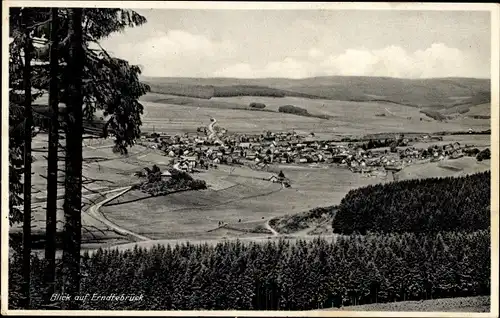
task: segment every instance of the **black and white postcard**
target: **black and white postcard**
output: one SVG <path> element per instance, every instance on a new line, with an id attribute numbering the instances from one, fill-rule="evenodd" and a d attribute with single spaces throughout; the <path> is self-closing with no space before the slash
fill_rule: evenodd
<path id="1" fill-rule="evenodd" d="M 105 1 L 14 1 L 3 1 L 2 26 L 2 314 L 107 315 L 125 314 L 187 316 L 383 316 L 498 317 L 499 8 L 496 4 L 245 2 Z"/>

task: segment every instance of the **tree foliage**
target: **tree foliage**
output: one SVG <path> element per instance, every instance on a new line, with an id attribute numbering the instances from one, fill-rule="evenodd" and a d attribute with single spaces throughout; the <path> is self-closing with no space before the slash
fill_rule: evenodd
<path id="1" fill-rule="evenodd" d="M 81 309 L 120 310 L 304 310 L 381 302 L 488 295 L 490 291 L 490 231 L 484 230 L 471 233 L 453 232 L 422 235 L 413 233 L 357 236 L 342 236 L 331 242 L 320 239 L 310 241 L 298 240 L 294 242 L 283 240 L 273 242 L 244 244 L 238 241 L 220 243 L 214 246 L 189 244 L 157 246 L 147 250 L 139 248 L 119 252 L 115 250 L 98 250 L 82 257 L 82 295 L 118 295 L 143 294 L 143 301 L 84 301 Z M 9 299 L 11 309 L 16 307 L 16 287 L 17 259 L 13 258 L 10 262 L 11 293 Z M 43 262 L 35 262 L 33 273 L 33 292 L 40 282 Z M 56 291 L 60 289 L 61 282 L 57 282 Z"/>
<path id="2" fill-rule="evenodd" d="M 85 64 L 82 90 L 84 101 L 83 113 L 86 120 L 92 120 L 96 110 L 102 110 L 107 115 L 104 136 L 111 132 L 115 138 L 116 148 L 123 153 L 127 153 L 127 147 L 134 144 L 135 139 L 139 137 L 141 121 L 140 116 L 143 112 L 143 106 L 138 102 L 138 98 L 149 90 L 149 86 L 139 82 L 140 68 L 121 59 L 112 56 L 99 46 L 99 41 L 115 32 L 123 31 L 127 27 L 134 27 L 145 23 L 146 19 L 132 10 L 120 9 L 84 8 L 82 25 L 84 33 Z M 25 28 L 29 28 L 31 37 L 49 39 L 50 8 L 15 8 L 10 8 L 9 17 L 11 42 L 9 46 L 9 175 L 10 190 L 9 205 L 11 223 L 20 221 L 22 211 L 19 207 L 22 203 L 22 176 L 23 137 L 24 121 L 23 112 L 24 95 L 22 91 L 22 75 L 24 67 L 22 60 L 23 48 L 26 39 L 24 33 Z M 70 75 L 64 66 L 68 64 L 69 54 L 68 27 L 68 8 L 60 8 L 59 13 L 60 23 L 58 28 L 60 64 L 60 103 L 68 103 L 68 80 Z M 33 48 L 35 63 L 32 67 L 32 100 L 35 101 L 48 91 L 49 83 L 49 45 Z M 31 23 L 25 27 L 21 22 L 23 12 L 27 12 L 30 16 Z M 48 116 L 35 112 L 34 117 L 35 125 Z M 60 128 L 65 128 L 63 122 Z"/>
<path id="3" fill-rule="evenodd" d="M 188 190 L 200 190 L 208 188 L 204 180 L 194 179 L 191 175 L 186 172 L 173 169 L 168 170 L 170 176 L 162 179 L 162 172 L 155 164 L 151 170 L 149 167 L 144 168 L 147 172 L 147 180 L 137 186 L 142 191 L 152 196 L 157 196 L 166 195 L 173 192 Z"/>
<path id="4" fill-rule="evenodd" d="M 472 231 L 486 229 L 490 226 L 490 180 L 491 176 L 490 171 L 456 178 L 451 177 L 408 180 L 383 184 L 372 185 L 350 191 L 342 200 L 332 224 L 334 232 L 343 234 L 375 232 L 419 232 L 426 233 L 457 230 Z"/>
<path id="5" fill-rule="evenodd" d="M 476 157 L 478 161 L 486 160 L 491 159 L 491 153 L 489 148 L 486 148 L 478 153 Z"/>

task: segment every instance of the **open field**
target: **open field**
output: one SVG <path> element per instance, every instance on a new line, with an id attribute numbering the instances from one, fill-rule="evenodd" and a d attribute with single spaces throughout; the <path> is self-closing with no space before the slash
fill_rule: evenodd
<path id="1" fill-rule="evenodd" d="M 212 98 L 211 100 L 223 103 L 232 103 L 247 107 L 251 102 L 263 103 L 267 106 L 265 109 L 277 111 L 280 106 L 287 105 L 293 105 L 307 109 L 312 114 L 327 115 L 339 118 L 345 117 L 350 118 L 357 117 L 361 119 L 368 117 L 372 117 L 379 114 L 386 114 L 386 116 L 394 118 L 404 118 L 406 121 L 409 116 L 413 119 L 419 120 L 420 116 L 418 108 L 390 103 L 378 102 L 358 102 L 320 99 L 309 99 L 294 97 L 271 97 L 239 96 L 237 97 L 224 97 Z"/>
<path id="2" fill-rule="evenodd" d="M 476 147 L 481 150 L 482 148 L 491 146 L 491 135 L 478 135 L 466 134 L 464 135 L 448 135 L 442 136 L 443 140 L 441 141 L 419 142 L 412 144 L 413 147 L 418 148 L 427 148 L 435 145 L 439 146 L 448 145 L 455 142 L 459 142 L 462 146 L 469 145 Z"/>
<path id="3" fill-rule="evenodd" d="M 338 204 L 344 195 L 350 190 L 365 185 L 385 181 L 381 178 L 367 178 L 344 169 L 332 167 L 328 169 L 302 167 L 298 169 L 292 166 L 275 167 L 276 170 L 282 170 L 292 183 L 292 188 L 281 188 L 281 185 L 261 180 L 272 175 L 271 173 L 255 171 L 245 168 L 232 169 L 221 165 L 219 170 L 213 170 L 195 175 L 196 178 L 207 180 L 210 186 L 210 180 L 219 179 L 230 187 L 177 193 L 165 196 L 137 200 L 142 195 L 132 191 L 103 207 L 101 211 L 116 224 L 155 239 L 204 238 L 219 238 L 232 235 L 234 231 L 223 229 L 211 231 L 218 227 L 219 221 L 244 230 L 253 229 L 273 217 L 301 212 L 315 207 Z M 137 211 L 134 213 L 128 213 L 124 211 Z M 116 203 L 127 202 L 123 204 Z"/>
<path id="4" fill-rule="evenodd" d="M 487 116 L 485 117 L 491 116 L 491 105 L 490 103 L 487 103 L 483 104 L 475 105 L 471 107 L 470 107 L 468 112 L 465 113 L 465 116 L 473 117 L 474 116 Z"/>
<path id="5" fill-rule="evenodd" d="M 461 118 L 444 122 L 421 120 L 415 116 L 410 119 L 388 116 L 381 117 L 375 115 L 389 106 L 384 104 L 370 103 L 365 107 L 365 103 L 351 103 L 330 101 L 330 108 L 322 112 L 336 117 L 332 119 L 324 119 L 280 113 L 237 109 L 221 109 L 199 106 L 198 107 L 144 102 L 143 131 L 161 131 L 167 133 L 175 133 L 194 132 L 199 126 L 206 126 L 210 118 L 216 118 L 220 126 L 226 128 L 229 132 L 252 133 L 261 133 L 267 130 L 276 131 L 287 131 L 294 130 L 300 133 L 308 133 L 313 132 L 318 136 L 337 136 L 342 134 L 360 136 L 373 133 L 390 132 L 418 132 L 427 133 L 443 131 L 462 131 L 471 128 L 475 130 L 485 130 L 490 128 L 490 121 L 486 119 L 479 119 Z M 414 115 L 418 113 L 405 106 L 393 106 L 391 112 Z M 323 107 L 317 100 L 308 100 L 319 110 Z"/>
<path id="6" fill-rule="evenodd" d="M 452 160 L 452 159 L 436 162 L 430 162 L 408 166 L 396 173 L 398 180 L 415 179 L 438 177 L 456 177 L 481 172 L 487 171 L 491 169 L 491 160 L 486 160 L 479 162 L 474 157 L 464 157 Z"/>
<path id="7" fill-rule="evenodd" d="M 338 308 L 322 309 L 322 311 L 330 310 L 353 311 L 376 311 L 419 312 L 485 312 L 483 313 L 490 312 L 490 296 L 479 296 L 475 297 L 466 297 L 448 298 L 418 301 L 408 301 L 389 303 L 382 303 L 354 306 L 349 306 Z"/>
<path id="8" fill-rule="evenodd" d="M 156 77 L 143 77 L 144 81 L 151 85 L 154 93 L 175 94 L 197 97 L 203 96 L 205 98 L 223 96 L 236 96 L 249 95 L 274 96 L 278 95 L 295 96 L 299 94 L 305 94 L 311 97 L 345 101 L 363 101 L 384 100 L 396 103 L 422 107 L 434 106 L 438 108 L 449 107 L 459 104 L 469 103 L 473 105 L 489 102 L 490 80 L 484 79 L 456 78 L 413 79 L 388 78 L 382 77 L 344 76 L 325 76 L 312 78 L 296 79 L 273 78 L 253 79 L 219 78 L 178 78 Z M 254 88 L 259 86 L 260 90 Z"/>

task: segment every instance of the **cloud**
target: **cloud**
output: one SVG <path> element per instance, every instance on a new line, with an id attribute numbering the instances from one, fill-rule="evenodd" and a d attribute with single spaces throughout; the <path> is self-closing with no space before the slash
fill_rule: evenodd
<path id="1" fill-rule="evenodd" d="M 240 63 L 219 69 L 214 74 L 215 77 L 228 77 L 251 78 L 279 77 L 292 78 L 302 78 L 315 75 L 310 66 L 307 62 L 297 60 L 293 58 L 288 57 L 281 61 L 275 61 L 268 63 L 262 68 L 254 67 L 247 63 Z"/>
<path id="2" fill-rule="evenodd" d="M 481 65 L 465 52 L 455 48 L 449 47 L 442 43 L 436 43 L 425 49 L 408 53 L 404 48 L 397 46 L 390 46 L 376 50 L 347 49 L 343 53 L 326 55 L 320 50 L 316 48 L 311 48 L 306 57 L 298 59 L 286 58 L 280 61 L 274 61 L 259 67 L 243 63 L 240 63 L 217 70 L 213 76 L 259 78 L 257 77 L 281 77 L 298 78 L 325 75 L 378 76 L 412 78 L 447 77 L 459 76 L 478 77 L 489 77 L 489 70 L 481 69 Z"/>
<path id="3" fill-rule="evenodd" d="M 130 34 L 122 34 L 110 39 L 108 43 L 104 40 L 103 47 L 110 47 L 113 54 L 127 60 L 131 63 L 143 66 L 144 74 L 150 76 L 210 76 L 213 70 L 207 70 L 207 66 L 231 58 L 234 54 L 235 47 L 229 41 L 216 41 L 204 35 L 195 34 L 182 30 L 170 30 L 167 32 L 156 31 L 149 34 L 146 38 L 140 37 L 141 34 L 135 35 L 136 41 L 130 40 Z"/>
<path id="4" fill-rule="evenodd" d="M 324 56 L 324 54 L 322 50 L 315 48 L 311 48 L 308 52 L 308 56 L 313 59 L 320 58 Z"/>
<path id="5" fill-rule="evenodd" d="M 142 67 L 145 76 L 225 77 L 240 77 L 245 78 L 276 77 L 299 78 L 328 75 L 384 76 L 391 77 L 416 78 L 465 76 L 470 77 L 490 77 L 489 64 L 474 58 L 474 54 L 440 43 L 435 43 L 426 48 L 414 51 L 408 51 L 404 47 L 392 45 L 375 50 L 353 48 L 334 54 L 325 47 L 313 45 L 309 48 L 297 49 L 302 53 L 270 51 L 265 49 L 256 49 L 245 44 L 213 39 L 206 35 L 192 33 L 184 30 L 175 29 L 164 32 L 153 29 L 146 32 L 137 28 L 103 41 L 103 46 L 110 49 L 113 54 Z"/>

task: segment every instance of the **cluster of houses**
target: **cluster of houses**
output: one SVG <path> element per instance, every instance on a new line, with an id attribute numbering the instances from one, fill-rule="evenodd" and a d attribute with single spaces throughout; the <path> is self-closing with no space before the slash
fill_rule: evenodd
<path id="1" fill-rule="evenodd" d="M 195 135 L 186 134 L 182 136 L 162 136 L 158 134 L 154 134 L 149 137 L 144 137 L 143 144 L 147 143 L 152 148 L 161 150 L 165 155 L 173 158 L 176 168 L 187 171 L 198 169 L 216 168 L 218 164 L 252 164 L 259 166 L 270 164 L 336 164 L 348 167 L 355 172 L 362 172 L 380 168 L 391 170 L 397 170 L 406 165 L 414 163 L 415 161 L 428 159 L 432 161 L 441 160 L 445 158 L 459 158 L 467 154 L 466 149 L 457 142 L 441 146 L 435 146 L 423 149 L 408 146 L 408 140 L 402 140 L 399 147 L 388 147 L 369 149 L 364 149 L 360 142 L 344 142 L 315 139 L 312 134 L 308 136 L 301 136 L 294 132 L 283 132 L 279 133 L 267 132 L 260 135 L 222 135 L 216 140 L 211 139 L 205 135 L 199 133 Z"/>

